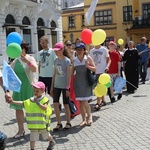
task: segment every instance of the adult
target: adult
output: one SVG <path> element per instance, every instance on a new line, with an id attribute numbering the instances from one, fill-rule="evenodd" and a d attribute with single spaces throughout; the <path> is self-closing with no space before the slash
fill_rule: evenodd
<path id="1" fill-rule="evenodd" d="M 137 46 L 136 47 L 141 57 L 140 56 L 139 63 L 139 71 L 141 79 L 141 81 L 144 85 L 145 83 L 146 74 L 147 68 L 148 57 L 149 55 L 147 50 L 148 48 L 148 44 L 146 43 L 147 41 L 146 37 L 142 37 L 141 39 L 141 43 L 137 44 Z"/>
<path id="2" fill-rule="evenodd" d="M 24 42 L 21 44 L 22 52 L 20 57 L 15 59 L 11 64 L 11 66 L 14 71 L 18 77 L 21 81 L 22 82 L 21 87 L 21 88 L 20 92 L 13 92 L 12 99 L 13 97 L 14 101 L 22 101 L 28 99 L 33 96 L 33 89 L 31 86 L 31 84 L 37 81 L 37 74 L 38 68 L 35 60 L 34 57 L 33 57 L 26 53 L 28 53 L 28 45 Z M 24 127 L 24 117 L 23 108 L 22 106 L 18 106 L 14 104 L 10 104 L 10 108 L 15 109 L 16 111 L 16 118 L 18 125 L 18 131 L 16 135 L 12 138 L 18 138 L 22 136 L 24 136 L 25 132 Z"/>
<path id="3" fill-rule="evenodd" d="M 54 49 L 49 48 L 49 40 L 46 36 L 42 36 L 40 39 L 40 43 L 43 49 L 40 52 L 39 50 L 38 57 L 39 66 L 38 64 L 39 74 L 39 81 L 43 82 L 45 84 L 47 93 L 50 94 L 50 91 L 52 79 L 54 71 L 54 60 L 56 59 L 56 55 L 54 51 L 52 50 Z"/>
<path id="4" fill-rule="evenodd" d="M 99 45 L 95 46 L 90 52 L 90 55 L 94 61 L 94 62 L 96 66 L 96 75 L 97 81 L 98 81 L 99 76 L 104 73 L 108 71 L 109 69 L 109 68 L 111 61 L 109 56 L 108 51 L 106 48 L 106 47 Z M 104 95 L 103 97 L 97 97 L 97 102 L 94 107 L 95 110 L 99 110 L 101 106 L 106 105 L 106 103 L 104 99 Z"/>
<path id="5" fill-rule="evenodd" d="M 134 93 L 135 91 L 138 87 L 139 74 L 138 71 L 138 63 L 139 57 L 138 52 L 136 48 L 134 48 L 134 43 L 133 41 L 129 41 L 128 44 L 128 48 L 125 52 L 123 57 L 123 61 L 125 61 L 125 74 L 127 82 L 127 92 L 130 93 Z"/>
<path id="6" fill-rule="evenodd" d="M 79 103 L 76 99 L 74 88 L 73 84 L 74 85 L 75 74 L 73 74 L 71 78 L 70 89 L 70 99 L 73 101 L 77 108 L 77 112 L 73 114 L 71 114 L 71 117 L 73 117 L 79 114 L 80 114 L 80 110 Z M 76 55 L 76 52 L 73 50 L 71 41 L 67 40 L 66 42 L 65 40 L 65 45 L 66 49 L 68 52 L 71 58 L 71 62 L 73 63 L 73 61 Z"/>
<path id="7" fill-rule="evenodd" d="M 80 126 L 83 126 L 87 124 L 87 125 L 91 125 L 93 121 L 92 118 L 91 110 L 90 106 L 88 102 L 92 97 L 92 86 L 89 86 L 87 76 L 87 68 L 95 72 L 96 68 L 94 62 L 90 56 L 85 54 L 85 45 L 82 43 L 77 43 L 76 46 L 76 51 L 77 55 L 75 59 L 74 58 L 73 68 L 73 72 L 76 71 L 75 79 L 74 84 L 75 91 L 76 97 L 76 98 L 79 102 L 80 106 L 80 110 L 82 118 L 82 123 L 81 121 Z M 86 118 L 86 113 L 87 115 L 87 121 Z"/>

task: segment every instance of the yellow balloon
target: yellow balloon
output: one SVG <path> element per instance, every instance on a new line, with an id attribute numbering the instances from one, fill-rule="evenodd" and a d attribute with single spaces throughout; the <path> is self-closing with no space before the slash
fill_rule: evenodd
<path id="1" fill-rule="evenodd" d="M 108 74 L 104 73 L 100 75 L 98 81 L 100 82 L 98 83 L 104 84 L 108 84 L 106 83 L 110 82 L 110 76 Z"/>
<path id="2" fill-rule="evenodd" d="M 101 29 L 98 29 L 94 31 L 92 35 L 92 43 L 94 46 L 102 44 L 105 40 L 106 38 L 106 32 L 105 31 Z"/>
<path id="3" fill-rule="evenodd" d="M 118 43 L 119 45 L 123 45 L 124 44 L 124 40 L 122 39 L 118 39 Z"/>
<path id="4" fill-rule="evenodd" d="M 100 97 L 102 97 L 102 95 L 100 95 L 97 89 L 97 86 L 95 87 L 93 93 L 94 91 L 95 96 Z"/>
<path id="5" fill-rule="evenodd" d="M 97 86 L 97 90 L 98 94 L 103 96 L 107 93 L 107 89 L 108 90 L 106 86 L 102 84 L 100 84 Z"/>

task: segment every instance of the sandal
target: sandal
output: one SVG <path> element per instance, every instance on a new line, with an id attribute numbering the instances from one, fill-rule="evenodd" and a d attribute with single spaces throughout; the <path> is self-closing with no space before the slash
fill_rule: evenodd
<path id="1" fill-rule="evenodd" d="M 63 127 L 61 123 L 60 125 L 58 122 L 57 126 L 52 130 L 54 131 L 58 131 L 59 130 Z"/>
<path id="2" fill-rule="evenodd" d="M 25 131 L 21 132 L 23 133 L 17 133 L 14 137 L 13 135 L 13 139 L 17 139 L 23 137 L 25 135 Z"/>
<path id="3" fill-rule="evenodd" d="M 90 126 L 91 126 L 92 122 L 93 124 L 92 115 L 88 118 L 87 125 Z"/>
<path id="4" fill-rule="evenodd" d="M 66 123 L 66 125 L 63 129 L 63 130 L 67 130 L 71 128 L 72 127 L 70 123 Z"/>
<path id="5" fill-rule="evenodd" d="M 101 105 L 97 103 L 96 103 L 94 107 L 93 108 L 93 109 L 98 111 L 99 109 L 100 111 Z"/>
<path id="6" fill-rule="evenodd" d="M 84 121 L 82 122 L 81 122 L 79 126 L 82 127 L 86 125 L 87 123 L 88 122 Z"/>
<path id="7" fill-rule="evenodd" d="M 103 100 L 100 104 L 101 108 L 103 106 L 106 106 L 106 102 L 104 101 Z"/>

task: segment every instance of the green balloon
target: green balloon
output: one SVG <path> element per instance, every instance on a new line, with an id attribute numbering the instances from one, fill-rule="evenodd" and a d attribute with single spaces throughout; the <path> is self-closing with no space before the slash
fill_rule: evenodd
<path id="1" fill-rule="evenodd" d="M 108 88 L 111 86 L 112 82 L 110 81 L 106 84 L 104 85 Z"/>
<path id="2" fill-rule="evenodd" d="M 22 50 L 19 44 L 15 43 L 10 43 L 12 44 L 9 44 L 6 50 L 6 55 L 7 53 L 8 57 L 12 58 L 16 58 L 20 56 L 22 52 Z"/>

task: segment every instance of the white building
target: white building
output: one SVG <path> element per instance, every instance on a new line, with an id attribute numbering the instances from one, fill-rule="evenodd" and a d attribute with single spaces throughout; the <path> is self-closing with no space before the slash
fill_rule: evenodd
<path id="1" fill-rule="evenodd" d="M 62 40 L 62 26 L 61 7 L 61 0 L 0 0 L 0 66 L 5 58 L 6 61 L 8 58 L 6 54 L 6 38 L 9 33 L 13 31 L 20 33 L 22 36 L 24 41 L 26 41 L 30 46 L 30 53 L 37 57 L 37 53 L 41 48 L 39 44 L 39 38 L 44 35 L 45 35 L 50 38 L 49 39 L 50 43 L 50 47 L 51 47 L 57 42 L 61 42 Z"/>
<path id="2" fill-rule="evenodd" d="M 62 5 L 62 9 L 68 9 L 66 8 L 71 7 L 81 3 L 85 1 L 83 0 L 61 0 Z"/>

